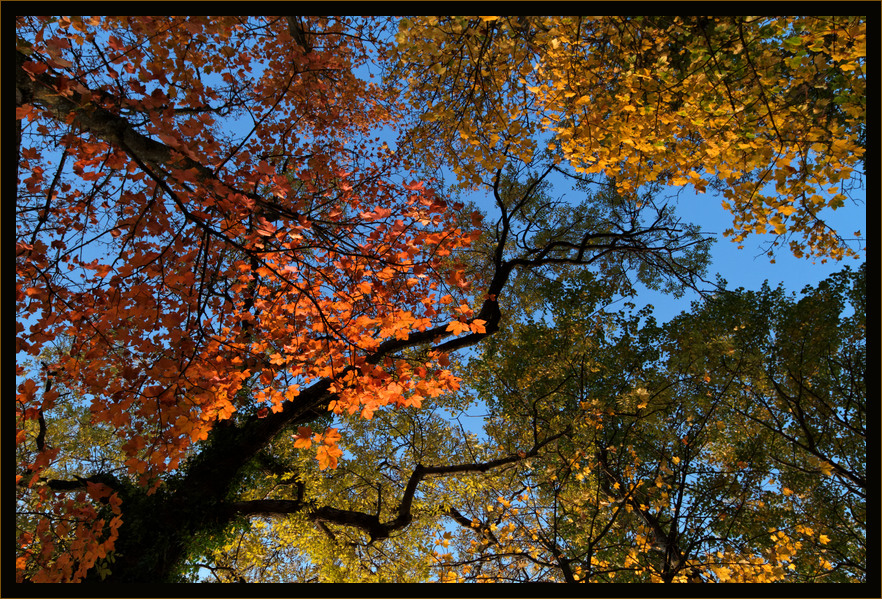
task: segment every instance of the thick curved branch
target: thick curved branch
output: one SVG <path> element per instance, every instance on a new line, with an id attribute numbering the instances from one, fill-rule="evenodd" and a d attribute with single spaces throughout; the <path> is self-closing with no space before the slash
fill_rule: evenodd
<path id="1" fill-rule="evenodd" d="M 407 483 L 394 518 L 382 523 L 379 515 L 357 511 L 340 509 L 329 506 L 315 507 L 312 503 L 304 501 L 300 498 L 293 500 L 272 499 L 232 502 L 221 506 L 220 510 L 223 517 L 230 518 L 238 515 L 247 516 L 275 516 L 298 513 L 305 513 L 310 520 L 318 525 L 328 523 L 357 528 L 367 533 L 372 541 L 387 538 L 395 532 L 408 526 L 413 520 L 412 508 L 418 485 L 428 476 L 439 476 L 470 472 L 484 472 L 528 459 L 537 455 L 541 448 L 570 432 L 570 426 L 560 432 L 537 443 L 528 451 L 485 462 L 435 466 L 416 465 Z M 441 512 L 460 522 L 464 517 L 453 507 L 443 507 Z"/>
<path id="2" fill-rule="evenodd" d="M 102 473 L 87 477 L 74 476 L 74 480 L 52 479 L 40 478 L 39 482 L 55 492 L 63 492 L 84 491 L 88 490 L 89 483 L 97 483 L 104 484 L 112 489 L 116 490 L 120 488 L 119 480 L 111 474 L 106 473 Z M 23 477 L 18 481 L 17 486 L 26 487 L 31 483 L 29 477 Z"/>
<path id="3" fill-rule="evenodd" d="M 102 107 L 94 98 L 101 98 L 103 94 L 89 89 L 79 83 L 64 82 L 47 73 L 35 74 L 27 72 L 23 67 L 26 62 L 33 62 L 22 52 L 16 51 L 16 93 L 22 104 L 34 104 L 46 110 L 61 122 L 68 122 L 74 127 L 127 152 L 132 158 L 149 167 L 153 172 L 164 172 L 167 168 L 192 172 L 197 180 L 213 189 L 218 193 L 243 195 L 263 208 L 279 211 L 279 207 L 256 194 L 237 189 L 221 179 L 212 169 L 172 148 L 141 133 L 125 118 Z M 286 216 L 298 219 L 301 215 L 286 210 Z M 67 94 L 59 93 L 58 89 L 69 89 Z"/>
<path id="4" fill-rule="evenodd" d="M 215 174 L 205 166 L 185 156 L 173 152 L 171 148 L 140 133 L 124 118 L 112 113 L 93 102 L 94 93 L 80 84 L 74 84 L 68 96 L 57 91 L 62 85 L 61 81 L 46 73 L 34 75 L 25 71 L 22 66 L 31 60 L 21 52 L 16 51 L 16 87 L 24 102 L 39 105 L 60 121 L 69 123 L 76 128 L 94 135 L 98 138 L 117 147 L 128 148 L 137 153 L 140 159 L 153 166 L 173 166 L 180 169 L 194 169 L 199 177 L 215 180 Z"/>
<path id="5" fill-rule="evenodd" d="M 254 201 L 256 205 L 278 211 L 279 207 L 254 194 L 236 190 L 220 178 L 215 171 L 170 147 L 141 133 L 126 119 L 103 108 L 94 101 L 96 94 L 78 83 L 65 82 L 71 93 L 67 95 L 57 93 L 62 82 L 48 72 L 34 74 L 23 69 L 29 58 L 18 51 L 16 55 L 16 86 L 22 102 L 38 105 L 58 119 L 126 151 L 156 182 L 175 198 L 174 191 L 165 179 L 170 171 L 186 170 L 214 193 L 239 194 Z M 335 379 L 325 377 L 304 389 L 294 401 L 285 402 L 281 411 L 262 418 L 253 416 L 239 422 L 225 421 L 216 425 L 208 442 L 176 488 L 177 501 L 198 503 L 226 495 L 242 467 L 288 426 L 308 422 L 325 413 L 329 404 L 337 395 L 329 390 Z M 652 232 L 652 228 L 629 232 L 605 245 L 591 245 L 589 235 L 577 246 L 567 247 L 561 242 L 554 242 L 538 252 L 508 260 L 504 258 L 511 225 L 499 193 L 499 172 L 494 191 L 503 209 L 502 227 L 490 266 L 493 274 L 487 292 L 488 296 L 475 318 L 486 321 L 484 333 L 472 333 L 444 341 L 451 335 L 446 325 L 411 333 L 407 338 L 387 340 L 365 359 L 368 364 L 377 364 L 387 357 L 406 348 L 430 346 L 433 350 L 447 352 L 473 345 L 498 330 L 501 314 L 495 297 L 501 293 L 515 267 L 532 268 L 547 264 L 563 263 L 589 265 L 611 251 L 637 251 L 637 239 Z M 375 538 L 382 538 L 410 524 L 414 497 L 419 484 L 425 477 L 470 472 L 483 472 L 525 459 L 559 435 L 544 440 L 523 456 L 511 456 L 487 462 L 444 466 L 417 466 L 408 481 L 395 518 L 388 522 L 379 522 L 379 516 L 327 507 L 308 507 L 313 521 L 334 523 L 361 528 Z M 287 513 L 306 510 L 308 506 L 298 499 L 290 503 L 235 503 L 226 509 L 230 514 Z M 516 203 L 520 207 L 539 184 L 539 178 Z M 556 249 L 571 250 L 568 258 L 550 254 Z M 202 228 L 209 235 L 217 235 L 203 221 Z M 350 367 L 338 373 L 339 378 L 356 368 Z M 177 198 L 177 204 L 186 213 L 184 202 Z M 291 218 L 301 219 L 300 215 L 291 212 Z M 194 214 L 187 217 L 199 222 Z"/>

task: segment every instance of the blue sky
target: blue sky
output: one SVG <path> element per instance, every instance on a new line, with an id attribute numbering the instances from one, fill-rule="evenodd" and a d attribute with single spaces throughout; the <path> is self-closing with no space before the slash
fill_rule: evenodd
<path id="1" fill-rule="evenodd" d="M 741 250 L 727 238 L 722 238 L 722 232 L 732 226 L 731 216 L 720 204 L 720 198 L 711 191 L 697 196 L 690 188 L 679 194 L 677 212 L 685 221 L 699 224 L 704 231 L 715 234 L 717 241 L 711 249 L 712 261 L 708 270 L 707 279 L 713 281 L 717 273 L 727 280 L 730 288 L 744 287 L 750 289 L 758 289 L 766 279 L 774 287 L 781 283 L 789 292 L 799 292 L 804 286 L 817 283 L 848 264 L 856 268 L 859 260 L 849 259 L 839 262 L 795 258 L 786 247 L 779 248 L 775 263 L 771 263 L 761 247 L 771 239 L 766 235 L 754 235 L 748 238 Z M 678 299 L 668 295 L 644 289 L 633 301 L 640 307 L 651 302 L 658 321 L 665 321 L 689 308 L 689 302 L 697 297 L 694 293 Z M 833 226 L 845 236 L 852 237 L 853 232 L 859 230 L 863 236 L 867 235 L 865 203 L 858 204 L 846 203 L 845 207 L 835 211 L 827 210 L 826 215 Z M 488 222 L 492 225 L 493 203 L 486 192 L 476 192 L 470 197 L 483 209 L 491 213 Z M 380 137 L 394 143 L 391 131 L 382 131 Z M 231 129 L 246 131 L 244 123 L 230 123 Z M 555 195 L 565 190 L 559 187 L 553 191 Z M 859 199 L 865 199 L 866 192 L 859 194 Z M 861 242 L 857 247 L 866 247 L 866 242 Z M 362 76 L 368 78 L 366 68 Z"/>
<path id="2" fill-rule="evenodd" d="M 744 287 L 750 289 L 758 289 L 766 279 L 774 287 L 781 283 L 790 292 L 798 292 L 806 285 L 813 285 L 841 269 L 847 264 L 855 268 L 861 261 L 852 259 L 822 263 L 819 259 L 795 258 L 786 247 L 779 248 L 775 263 L 771 263 L 763 248 L 763 244 L 769 242 L 770 236 L 756 235 L 749 237 L 744 244 L 744 249 L 738 249 L 737 245 L 721 235 L 723 231 L 732 226 L 732 216 L 720 206 L 720 198 L 712 192 L 698 196 L 689 189 L 680 194 L 677 213 L 686 221 L 699 224 L 704 231 L 715 234 L 717 241 L 711 249 L 712 260 L 707 278 L 712 281 L 717 273 L 727 280 L 730 288 Z M 847 203 L 845 207 L 825 214 L 834 228 L 846 237 L 852 237 L 854 231 L 860 231 L 865 240 L 868 233 L 865 203 L 855 204 Z M 695 295 L 678 298 L 644 289 L 634 301 L 638 307 L 652 303 L 657 320 L 664 322 L 688 308 Z M 482 193 L 475 193 L 473 199 L 484 209 L 491 207 Z M 468 428 L 476 432 L 480 431 L 481 421 L 469 419 Z M 480 405 L 469 411 L 479 418 L 484 410 Z M 867 194 L 861 193 L 858 197 L 865 200 Z M 857 247 L 866 247 L 866 242 L 861 242 Z"/>
<path id="3" fill-rule="evenodd" d="M 711 260 L 705 279 L 714 282 L 717 274 L 727 281 L 727 288 L 757 290 L 767 279 L 772 289 L 782 283 L 787 292 L 799 292 L 807 285 L 814 285 L 848 265 L 854 270 L 866 257 L 867 236 L 866 207 L 866 188 L 851 192 L 855 202 L 847 201 L 844 207 L 834 210 L 827 208 L 820 215 L 843 237 L 849 240 L 850 248 L 859 250 L 860 259 L 827 260 L 823 264 L 820 258 L 797 258 L 791 252 L 785 240 L 777 249 L 772 263 L 766 249 L 775 236 L 768 234 L 750 235 L 739 245 L 723 235 L 724 230 L 733 228 L 733 215 L 721 206 L 721 196 L 712 190 L 698 195 L 690 186 L 684 189 L 670 188 L 666 192 L 671 195 L 677 194 L 676 213 L 686 223 L 696 224 L 716 240 L 711 249 Z M 699 298 L 697 293 L 688 293 L 680 298 L 643 288 L 637 297 L 630 299 L 640 308 L 647 304 L 653 304 L 656 319 L 662 323 L 690 308 L 690 302 Z M 496 208 L 490 192 L 477 191 L 467 197 L 486 213 L 489 226 L 495 222 Z M 551 180 L 559 185 L 551 189 L 551 195 L 556 198 L 567 191 L 558 177 Z M 564 199 L 576 199 L 576 192 L 570 192 Z M 860 239 L 854 236 L 855 231 L 860 231 Z M 450 182 L 456 178 L 450 174 Z"/>
<path id="4" fill-rule="evenodd" d="M 721 207 L 719 197 L 711 193 L 698 195 L 688 189 L 681 195 L 677 212 L 686 220 L 700 225 L 703 231 L 716 233 L 717 242 L 712 245 L 708 279 L 713 280 L 716 272 L 728 281 L 728 288 L 758 289 L 766 279 L 772 288 L 782 283 L 788 292 L 799 292 L 807 285 L 814 285 L 848 265 L 854 269 L 864 260 L 849 258 L 838 261 L 832 260 L 822 263 L 820 259 L 795 258 L 787 246 L 777 248 L 775 262 L 771 263 L 763 248 L 772 239 L 772 235 L 751 235 L 743 242 L 744 248 L 738 250 L 738 244 L 721 235 L 724 230 L 732 227 L 732 214 Z M 847 202 L 845 206 L 835 211 L 828 209 L 823 213 L 827 220 L 843 237 L 854 238 L 854 231 L 861 231 L 861 243 L 851 242 L 853 249 L 866 247 L 867 224 L 866 219 L 865 190 L 855 197 L 861 204 Z M 654 305 L 657 319 L 663 321 L 689 308 L 686 296 L 679 300 L 648 290 L 641 296 Z"/>
<path id="5" fill-rule="evenodd" d="M 716 241 L 711 248 L 711 260 L 705 279 L 715 281 L 717 273 L 727 281 L 727 288 L 758 290 L 766 280 L 773 289 L 782 284 L 788 293 L 799 293 L 806 285 L 815 285 L 848 265 L 855 270 L 865 259 L 867 242 L 866 189 L 852 195 L 858 202 L 846 202 L 845 206 L 837 210 L 827 209 L 821 213 L 830 225 L 846 238 L 853 238 L 854 231 L 861 231 L 860 242 L 850 242 L 853 249 L 860 249 L 861 259 L 848 258 L 838 261 L 795 257 L 787 246 L 778 247 L 772 263 L 764 248 L 772 239 L 773 235 L 751 235 L 742 243 L 743 249 L 721 233 L 732 226 L 732 214 L 721 207 L 721 198 L 713 191 L 698 195 L 690 187 L 678 194 L 677 213 L 686 222 L 697 224 L 707 233 L 713 233 Z M 694 291 L 676 299 L 671 295 L 643 288 L 632 301 L 638 310 L 649 303 L 653 306 L 653 314 L 659 323 L 667 321 L 685 311 L 689 311 L 691 302 L 700 298 Z M 469 431 L 482 435 L 483 418 L 486 408 L 481 403 L 468 409 L 462 421 Z M 493 223 L 494 206 L 492 197 L 481 192 L 474 192 L 469 198 L 488 214 L 488 223 Z M 555 197 L 564 190 L 558 187 L 552 191 Z"/>

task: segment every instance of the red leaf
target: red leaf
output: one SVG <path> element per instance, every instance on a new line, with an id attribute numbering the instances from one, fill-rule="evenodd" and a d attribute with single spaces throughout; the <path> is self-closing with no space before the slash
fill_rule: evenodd
<path id="1" fill-rule="evenodd" d="M 22 68 L 25 71 L 34 75 L 39 75 L 46 72 L 48 70 L 48 66 L 46 64 L 32 61 L 28 61 L 23 63 Z"/>

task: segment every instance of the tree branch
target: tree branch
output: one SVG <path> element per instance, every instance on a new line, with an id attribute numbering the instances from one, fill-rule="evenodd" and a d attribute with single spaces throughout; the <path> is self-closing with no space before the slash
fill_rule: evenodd
<path id="1" fill-rule="evenodd" d="M 548 437 L 535 445 L 528 451 L 485 462 L 440 466 L 425 466 L 417 464 L 408 480 L 395 517 L 387 522 L 381 522 L 380 515 L 351 510 L 340 509 L 329 506 L 315 507 L 312 503 L 301 500 L 270 499 L 233 502 L 220 506 L 221 517 L 230 518 L 238 515 L 251 516 L 276 516 L 306 512 L 307 518 L 318 525 L 328 523 L 357 528 L 367 533 L 372 541 L 387 538 L 395 532 L 408 526 L 413 520 L 412 508 L 418 485 L 428 476 L 434 476 L 470 472 L 484 472 L 536 456 L 541 448 L 570 432 L 570 426 L 558 433 Z M 464 518 L 455 508 L 445 507 L 441 511 L 461 523 Z"/>

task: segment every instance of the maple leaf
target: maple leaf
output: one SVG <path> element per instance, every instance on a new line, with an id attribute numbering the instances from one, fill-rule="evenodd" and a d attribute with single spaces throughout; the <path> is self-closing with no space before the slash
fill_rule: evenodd
<path id="1" fill-rule="evenodd" d="M 317 459 L 321 470 L 334 469 L 338 466 L 338 458 L 342 456 L 342 450 L 335 445 L 322 444 L 317 451 Z"/>
<path id="2" fill-rule="evenodd" d="M 322 442 L 329 445 L 334 445 L 341 440 L 342 436 L 337 428 L 328 428 L 322 437 Z"/>
<path id="3" fill-rule="evenodd" d="M 470 329 L 475 333 L 486 333 L 486 329 L 485 327 L 486 321 L 482 319 L 474 319 L 469 325 Z"/>
<path id="4" fill-rule="evenodd" d="M 448 275 L 447 280 L 451 285 L 454 285 L 462 289 L 467 289 L 470 285 L 468 281 L 464 279 L 463 275 L 463 271 L 459 270 L 454 270 Z"/>
<path id="5" fill-rule="evenodd" d="M 451 332 L 455 335 L 459 335 L 461 333 L 469 330 L 469 326 L 467 323 L 456 320 L 449 323 L 445 330 Z"/>
<path id="6" fill-rule="evenodd" d="M 262 217 L 259 217 L 257 226 L 255 227 L 255 231 L 261 236 L 268 237 L 274 234 L 277 230 L 275 226 Z"/>
<path id="7" fill-rule="evenodd" d="M 347 560 L 346 576 L 420 578 L 425 560 L 441 559 L 445 581 L 494 574 L 522 561 L 549 565 L 538 576 L 552 580 L 566 559 L 575 578 L 651 580 L 650 556 L 600 551 L 585 572 L 569 549 L 632 509 L 665 514 L 679 485 L 660 461 L 682 450 L 681 481 L 736 461 L 746 498 L 768 494 L 754 473 L 771 471 L 764 455 L 783 446 L 773 421 L 750 402 L 724 384 L 709 401 L 687 383 L 705 370 L 677 371 L 674 356 L 688 356 L 690 364 L 719 368 L 704 341 L 733 337 L 714 328 L 734 309 L 707 302 L 711 313 L 659 336 L 646 332 L 647 348 L 671 344 L 663 362 L 600 338 L 578 302 L 551 301 L 541 290 L 507 281 L 508 267 L 558 283 L 555 264 L 598 265 L 590 243 L 566 255 L 588 231 L 602 232 L 615 212 L 638 214 L 637 190 L 660 182 L 721 189 L 739 241 L 748 233 L 808 234 L 806 254 L 840 256 L 842 239 L 815 224 L 819 208 L 843 206 L 845 184 L 864 152 L 866 26 L 862 18 L 608 17 L 418 17 L 400 20 L 394 48 L 366 47 L 371 27 L 395 23 L 334 17 L 17 16 L 17 83 L 27 103 L 15 111 L 22 126 L 16 248 L 17 350 L 47 367 L 17 361 L 16 430 L 20 524 L 15 572 L 20 581 L 165 580 L 182 567 L 166 550 L 206 536 L 201 519 L 187 517 L 241 487 L 243 517 L 274 507 L 316 506 L 334 535 L 397 504 L 400 517 L 385 521 L 402 553 Z M 406 514 L 407 490 L 386 483 L 389 476 L 420 482 L 420 471 L 432 476 L 432 504 L 464 506 L 462 492 L 504 519 L 488 523 L 498 542 L 465 557 L 424 555 L 418 531 L 433 523 L 422 506 Z M 332 542 L 285 519 L 263 518 L 236 546 L 205 546 L 217 577 L 251 572 L 271 542 L 323 556 Z M 450 372 L 449 335 L 486 334 L 486 320 L 472 318 L 470 280 L 512 291 L 511 329 L 482 364 L 482 350 Z M 719 580 L 790 578 L 797 544 L 778 536 L 770 552 L 748 542 L 716 572 Z M 526 175 L 543 161 L 567 176 L 610 177 L 609 192 L 560 211 Z M 718 485 L 698 485 L 689 494 L 740 538 L 753 539 L 779 506 L 752 502 L 722 513 Z M 494 405 L 485 448 L 442 426 L 443 411 L 387 410 L 437 402 L 458 413 L 479 390 Z M 653 413 L 618 410 L 601 398 L 619 394 L 617 380 L 655 384 Z M 827 329 L 819 307 L 806 325 L 772 333 L 817 349 L 817 338 L 844 344 L 852 337 Z M 794 503 L 793 521 L 836 521 L 850 537 L 861 530 L 819 499 Z M 756 364 L 790 355 L 756 338 L 758 357 L 738 366 L 754 390 L 774 388 Z M 496 221 L 452 198 L 489 183 L 505 215 Z M 542 489 L 542 504 L 568 506 L 562 528 L 524 494 L 524 527 L 507 500 L 523 489 Z M 603 530 L 608 546 L 652 545 L 645 520 Z M 453 170 L 460 181 L 450 189 L 399 177 L 417 164 Z M 286 441 L 283 430 L 327 418 L 346 423 L 352 464 L 339 474 L 341 431 L 302 426 Z M 818 562 L 840 581 L 862 558 L 843 547 Z M 277 481 L 252 475 L 257 466 L 297 482 L 297 499 L 245 500 L 278 492 Z M 615 304 L 604 288 L 620 288 L 620 276 L 604 266 L 589 272 L 598 279 L 596 310 Z M 374 148 L 373 132 L 389 125 L 409 140 L 407 151 Z M 553 307 L 574 313 L 525 326 L 519 306 Z M 389 88 L 366 82 L 352 66 L 370 64 L 393 73 Z M 728 437 L 737 433 L 769 448 L 744 462 Z M 579 499 L 603 489 L 634 490 L 644 501 Z M 225 115 L 232 97 L 235 111 L 255 116 L 243 138 Z M 372 496 L 335 509 L 353 478 Z M 604 429 L 618 458 L 601 465 L 597 449 Z M 789 310 L 786 300 L 774 299 L 748 321 Z M 124 493 L 111 492 L 114 464 L 128 470 Z M 573 399 L 573 381 L 597 391 L 598 400 Z M 259 570 L 275 577 L 291 560 L 264 560 Z M 493 469 L 529 457 L 529 467 L 494 477 Z M 809 459 L 803 472 L 833 473 L 834 465 Z M 494 552 L 511 556 L 489 569 L 477 566 Z M 99 488 L 85 465 L 107 464 Z M 862 461 L 858 454 L 841 456 L 836 473 Z M 313 445 L 321 477 L 301 458 Z M 410 470 L 404 455 L 437 465 Z M 695 57 L 711 53 L 712 67 L 695 69 Z M 707 542 L 693 553 L 704 564 L 712 550 Z M 440 545 L 447 547 L 465 538 L 447 531 Z M 686 342 L 674 338 L 684 331 L 709 332 Z M 128 559 L 111 560 L 118 537 Z M 495 256 L 480 272 L 476 256 Z M 776 186 L 765 197 L 757 180 Z"/>
<path id="8" fill-rule="evenodd" d="M 294 446 L 298 448 L 308 449 L 312 444 L 312 436 L 313 434 L 311 428 L 307 426 L 298 427 L 298 433 L 292 437 L 295 439 Z"/>

